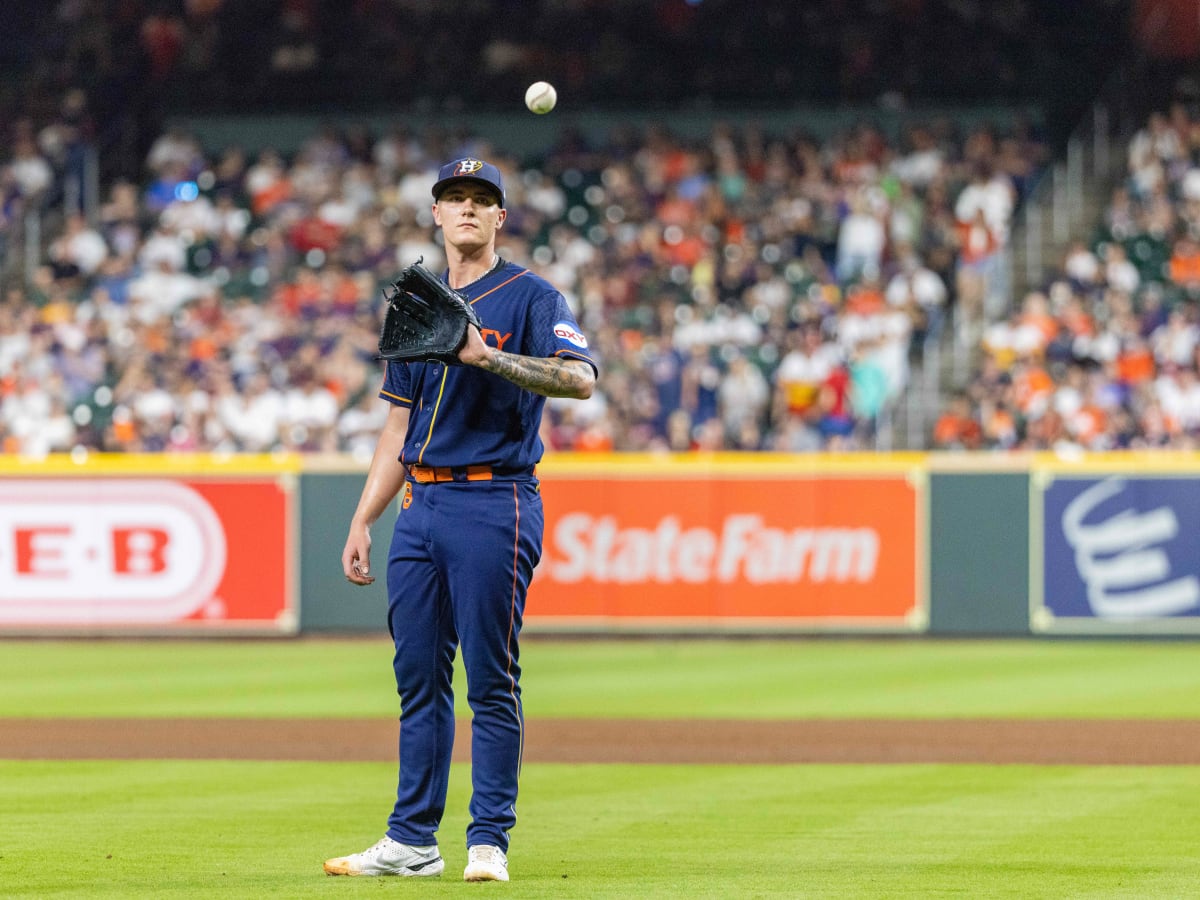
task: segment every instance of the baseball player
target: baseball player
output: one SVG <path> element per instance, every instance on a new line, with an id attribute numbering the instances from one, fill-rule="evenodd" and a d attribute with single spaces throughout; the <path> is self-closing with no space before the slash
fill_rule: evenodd
<path id="1" fill-rule="evenodd" d="M 542 455 L 539 427 L 545 397 L 589 398 L 598 370 L 564 297 L 548 281 L 496 255 L 496 241 L 506 217 L 504 186 L 497 167 L 468 157 L 443 165 L 433 189 L 433 221 L 443 232 L 448 268 L 443 279 L 467 296 L 484 327 L 470 326 L 456 366 L 432 362 L 388 363 L 380 396 L 391 404 L 341 556 L 345 577 L 356 585 L 372 584 L 369 529 L 399 493 L 402 499 L 387 560 L 388 620 L 395 647 L 394 670 L 401 701 L 398 792 L 385 836 L 368 850 L 325 862 L 327 874 L 437 876 L 444 870 L 435 835 L 444 811 L 455 726 L 451 665 L 461 646 L 472 713 L 472 787 L 465 881 L 507 881 L 508 834 L 514 823 L 523 738 L 518 641 L 527 589 L 542 549 L 543 511 L 534 467 Z"/>

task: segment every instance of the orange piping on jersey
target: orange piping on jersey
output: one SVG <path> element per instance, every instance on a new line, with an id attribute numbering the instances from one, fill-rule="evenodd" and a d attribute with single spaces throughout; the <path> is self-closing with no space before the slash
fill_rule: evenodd
<path id="1" fill-rule="evenodd" d="M 527 269 L 515 275 L 493 288 L 485 292 L 478 297 L 471 300 L 469 304 L 473 305 L 479 300 L 498 290 L 506 285 L 530 272 L 531 271 Z"/>
<path id="2" fill-rule="evenodd" d="M 510 691 L 518 724 L 520 741 L 519 745 L 518 768 L 518 777 L 520 772 L 524 738 L 520 712 L 520 705 L 516 693 L 516 681 L 512 674 L 512 644 L 515 621 L 516 601 L 518 590 L 519 541 L 520 505 L 517 482 L 512 487 L 514 500 L 516 527 L 515 526 L 513 570 L 510 611 L 510 620 L 506 647 L 507 651 L 507 673 L 510 680 Z"/>
<path id="3" fill-rule="evenodd" d="M 411 405 L 412 402 L 410 398 L 403 397 L 381 389 L 380 394 L 385 397 L 393 399 L 399 402 Z"/>
<path id="4" fill-rule="evenodd" d="M 385 369 L 384 380 L 379 391 L 380 396 L 389 398 L 411 406 L 412 400 L 409 398 L 394 394 L 384 389 L 387 382 L 387 369 L 389 362 L 384 360 L 384 371 Z"/>
<path id="5" fill-rule="evenodd" d="M 554 355 L 557 357 L 561 357 L 568 353 L 573 355 L 570 358 L 580 359 L 582 361 L 586 361 L 594 365 L 595 365 L 594 361 L 586 355 L 573 350 L 557 350 Z"/>
<path id="6" fill-rule="evenodd" d="M 429 445 L 430 440 L 436 421 L 449 369 L 449 366 L 444 366 L 441 382 L 439 386 L 438 395 L 432 412 L 430 425 L 426 438 L 425 443 L 420 452 L 416 461 L 417 464 L 422 464 L 424 453 Z"/>

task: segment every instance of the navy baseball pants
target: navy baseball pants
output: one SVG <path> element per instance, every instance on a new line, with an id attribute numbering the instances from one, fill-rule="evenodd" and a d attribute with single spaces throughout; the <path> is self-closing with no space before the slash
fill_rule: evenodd
<path id="1" fill-rule="evenodd" d="M 492 844 L 508 851 L 508 832 L 514 824 L 523 739 L 518 642 L 527 588 L 541 553 L 544 520 L 537 480 L 409 483 L 403 495 L 388 560 L 389 628 L 395 644 L 394 669 L 401 704 L 397 801 L 386 833 L 396 841 L 417 846 L 432 845 L 444 811 L 455 728 L 452 676 L 456 649 L 461 647 L 467 679 L 467 699 L 472 712 L 472 793 L 467 845 Z"/>

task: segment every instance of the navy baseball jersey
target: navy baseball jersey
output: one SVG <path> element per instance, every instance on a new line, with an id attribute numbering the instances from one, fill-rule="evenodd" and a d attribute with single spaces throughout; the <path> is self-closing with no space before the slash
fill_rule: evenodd
<path id="1" fill-rule="evenodd" d="M 496 374 L 471 366 L 449 366 L 434 362 L 388 362 L 380 396 L 392 403 L 411 408 L 409 426 L 400 460 L 407 465 L 444 466 L 491 465 L 494 469 L 518 471 L 532 468 L 540 459 L 544 449 L 538 433 L 545 397 L 523 389 Z M 479 280 L 461 289 L 483 322 L 481 333 L 486 344 L 500 350 L 533 357 L 562 357 L 580 359 L 597 368 L 575 319 L 561 293 L 547 281 L 521 266 L 503 260 Z"/>

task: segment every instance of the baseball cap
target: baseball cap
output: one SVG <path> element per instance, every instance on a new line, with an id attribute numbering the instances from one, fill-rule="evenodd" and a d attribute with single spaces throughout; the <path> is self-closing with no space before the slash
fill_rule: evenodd
<path id="1" fill-rule="evenodd" d="M 431 189 L 434 199 L 451 183 L 462 181 L 476 181 L 487 185 L 498 193 L 502 208 L 505 203 L 505 194 L 500 171 L 496 166 L 475 158 L 468 157 L 449 162 L 440 168 L 438 180 Z"/>

